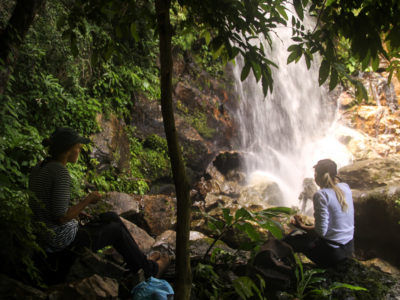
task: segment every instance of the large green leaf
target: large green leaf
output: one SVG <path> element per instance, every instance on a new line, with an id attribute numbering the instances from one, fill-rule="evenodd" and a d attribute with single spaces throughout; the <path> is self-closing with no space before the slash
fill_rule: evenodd
<path id="1" fill-rule="evenodd" d="M 295 8 L 295 10 L 301 21 L 302 20 L 304 19 L 304 13 L 302 4 L 301 0 L 294 0 L 293 3 L 293 4 Z"/>
<path id="2" fill-rule="evenodd" d="M 329 75 L 330 71 L 330 62 L 327 60 L 323 60 L 320 67 L 319 72 L 319 85 L 322 85 L 327 79 Z"/>
<path id="3" fill-rule="evenodd" d="M 245 63 L 245 64 L 242 70 L 241 75 L 241 81 L 244 81 L 247 77 L 250 71 L 250 65 L 249 63 Z"/>

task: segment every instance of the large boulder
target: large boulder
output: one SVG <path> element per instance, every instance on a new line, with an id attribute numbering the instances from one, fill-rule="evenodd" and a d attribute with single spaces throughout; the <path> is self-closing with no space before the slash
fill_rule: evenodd
<path id="1" fill-rule="evenodd" d="M 167 230 L 174 228 L 176 223 L 176 213 L 177 209 L 176 198 L 166 195 L 159 194 L 157 195 L 150 195 L 134 196 L 140 203 L 140 213 L 130 217 L 129 220 L 133 222 L 142 228 L 152 236 L 157 236 Z"/>
<path id="2" fill-rule="evenodd" d="M 121 216 L 128 216 L 132 214 L 138 213 L 140 208 L 140 204 L 135 197 L 125 193 L 115 192 L 110 192 L 106 194 L 104 201 L 111 206 L 110 210 Z"/>
<path id="3" fill-rule="evenodd" d="M 339 170 L 339 176 L 343 181 L 348 183 L 351 188 L 363 191 L 369 191 L 378 187 L 386 187 L 400 184 L 400 156 L 393 156 L 389 158 L 375 159 L 370 159 L 361 161 L 357 161 L 350 165 L 344 167 Z"/>
<path id="4" fill-rule="evenodd" d="M 94 253 L 88 249 L 84 249 L 84 251 L 78 255 L 77 259 L 74 262 L 69 271 L 66 279 L 68 282 L 72 282 L 78 280 L 89 277 L 96 274 L 102 276 L 117 279 L 121 279 L 127 270 L 120 266 L 108 260 L 103 258 L 98 254 Z"/>
<path id="5" fill-rule="evenodd" d="M 66 283 L 58 286 L 51 291 L 48 299 L 57 300 L 82 299 L 105 299 L 110 300 L 118 298 L 118 291 L 119 285 L 117 281 L 107 277 L 103 277 L 96 274 L 73 282 Z"/>
<path id="6" fill-rule="evenodd" d="M 360 161 L 340 169 L 339 174 L 343 181 L 348 183 L 353 191 L 353 195 L 355 211 L 355 240 L 356 252 L 360 257 L 367 258 L 380 257 L 397 266 L 400 266 L 400 258 L 398 254 L 400 251 L 400 207 L 396 204 L 396 200 L 400 199 L 400 159 L 396 157 L 389 158 Z"/>

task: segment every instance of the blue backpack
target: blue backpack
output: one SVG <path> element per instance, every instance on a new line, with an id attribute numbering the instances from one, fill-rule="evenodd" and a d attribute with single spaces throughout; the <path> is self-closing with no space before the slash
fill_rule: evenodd
<path id="1" fill-rule="evenodd" d="M 131 292 L 132 296 L 132 300 L 172 300 L 173 298 L 174 292 L 170 284 L 165 280 L 159 279 L 152 277 L 140 283 L 133 288 Z"/>

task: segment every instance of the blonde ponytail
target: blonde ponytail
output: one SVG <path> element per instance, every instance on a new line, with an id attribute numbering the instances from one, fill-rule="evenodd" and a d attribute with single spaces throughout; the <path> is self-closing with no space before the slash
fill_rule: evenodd
<path id="1" fill-rule="evenodd" d="M 333 189 L 335 193 L 343 212 L 346 212 L 348 208 L 348 205 L 345 198 L 343 191 L 336 185 L 338 182 L 339 181 L 335 178 L 336 179 L 332 179 L 329 173 L 325 173 L 322 177 L 322 186 L 325 188 L 329 188 Z"/>

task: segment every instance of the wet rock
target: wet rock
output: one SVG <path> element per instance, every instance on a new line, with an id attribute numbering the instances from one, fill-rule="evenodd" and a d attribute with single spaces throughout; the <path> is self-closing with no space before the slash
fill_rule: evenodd
<path id="1" fill-rule="evenodd" d="M 209 213 L 212 210 L 219 207 L 227 207 L 232 208 L 237 207 L 237 200 L 231 197 L 221 194 L 208 193 L 206 197 L 204 202 L 205 204 L 205 211 Z"/>
<path id="2" fill-rule="evenodd" d="M 133 223 L 121 217 L 121 219 L 136 242 L 141 251 L 145 253 L 149 251 L 154 243 L 155 240 L 144 230 Z"/>
<path id="3" fill-rule="evenodd" d="M 98 115 L 97 120 L 102 130 L 101 132 L 93 135 L 92 138 L 94 145 L 91 156 L 97 159 L 99 163 L 96 170 L 101 171 L 106 170 L 112 167 L 116 168 L 121 171 L 128 171 L 130 167 L 130 142 L 124 129 L 126 125 L 123 120 L 119 120 L 114 115 L 107 119 L 102 115 Z"/>
<path id="4" fill-rule="evenodd" d="M 117 299 L 118 295 L 118 290 L 119 286 L 117 280 L 106 277 L 102 277 L 96 274 L 86 278 L 73 282 L 67 283 L 63 285 L 57 286 L 53 291 L 49 293 L 49 300 L 55 300 L 86 299 L 90 300 L 101 299 Z"/>
<path id="5" fill-rule="evenodd" d="M 283 195 L 277 183 L 270 181 L 262 181 L 244 187 L 241 191 L 240 196 L 238 200 L 239 206 L 247 208 L 260 209 L 264 209 L 273 206 L 280 205 L 283 201 Z"/>
<path id="6" fill-rule="evenodd" d="M 129 215 L 134 214 L 139 212 L 139 203 L 134 197 L 130 195 L 125 193 L 115 192 L 110 192 L 106 194 L 104 201 L 112 206 L 110 210 L 121 216 L 128 216 L 129 219 Z"/>
<path id="7" fill-rule="evenodd" d="M 339 97 L 338 101 L 341 107 L 345 109 L 348 108 L 349 108 L 356 104 L 357 102 L 356 98 L 348 93 L 349 92 L 342 92 Z"/>
<path id="8" fill-rule="evenodd" d="M 151 235 L 155 236 L 159 235 L 165 231 L 171 229 L 173 229 L 176 223 L 176 213 L 177 209 L 176 202 L 176 198 L 166 195 L 145 195 L 141 196 L 135 196 L 140 201 L 140 205 L 141 209 L 140 213 L 129 219 L 142 228 Z"/>
<path id="9" fill-rule="evenodd" d="M 233 177 L 234 173 L 234 172 L 238 172 L 243 171 L 244 165 L 243 166 L 244 158 L 243 153 L 234 151 L 224 151 L 226 152 L 221 152 L 217 155 L 213 161 L 213 164 L 220 173 L 226 177 Z"/>
<path id="10" fill-rule="evenodd" d="M 47 299 L 47 294 L 37 289 L 30 286 L 24 284 L 18 281 L 8 277 L 0 273 L 0 294 L 2 299 L 18 300 L 23 299 L 31 300 L 42 299 Z"/>

